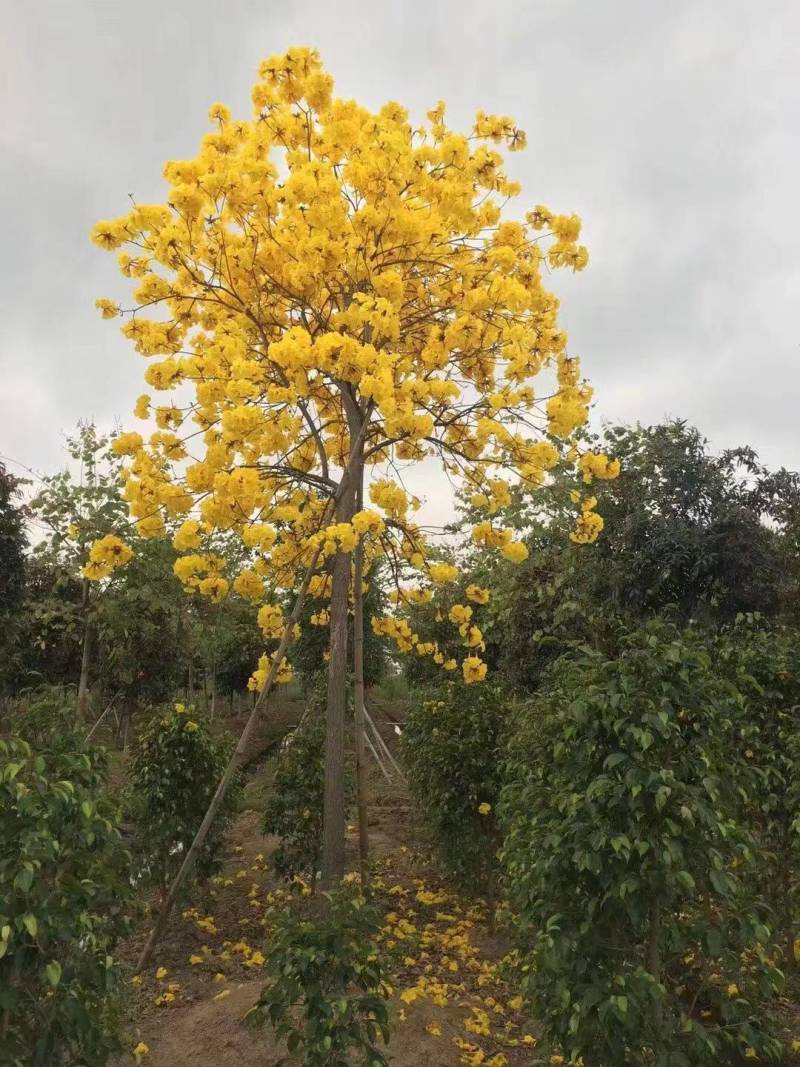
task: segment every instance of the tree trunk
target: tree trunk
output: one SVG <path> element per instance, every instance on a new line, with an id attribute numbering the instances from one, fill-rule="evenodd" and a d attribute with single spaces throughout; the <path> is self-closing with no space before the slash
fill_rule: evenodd
<path id="1" fill-rule="evenodd" d="M 651 902 L 650 913 L 649 934 L 646 949 L 645 967 L 656 983 L 660 983 L 661 964 L 660 951 L 660 931 L 661 927 L 660 910 L 660 900 L 655 896 Z M 661 998 L 659 997 L 654 1009 L 654 1021 L 656 1029 L 660 1034 L 663 1018 Z"/>
<path id="2" fill-rule="evenodd" d="M 133 711 L 133 699 L 129 693 L 124 700 L 120 711 L 120 715 L 117 732 L 117 747 L 120 751 L 124 751 L 127 746 L 128 734 Z"/>
<path id="3" fill-rule="evenodd" d="M 330 607 L 330 656 L 328 670 L 325 752 L 322 860 L 322 889 L 334 889 L 345 875 L 345 730 L 347 694 L 348 638 L 348 604 L 351 575 L 351 554 L 339 551 L 334 558 Z M 347 466 L 352 473 L 336 505 L 335 519 L 337 523 L 349 522 L 354 512 L 356 480 L 360 462 L 355 456 L 349 456 Z M 347 414 L 351 445 L 361 450 L 361 414 L 348 388 L 343 385 L 341 393 L 343 406 Z"/>
<path id="4" fill-rule="evenodd" d="M 84 720 L 85 716 L 87 703 L 92 631 L 91 621 L 89 613 L 89 588 L 90 584 L 88 579 L 84 579 L 82 593 L 82 613 L 84 626 L 82 646 L 82 654 L 77 703 L 78 717 Z"/>
<path id="5" fill-rule="evenodd" d="M 369 878 L 368 861 L 369 849 L 368 826 L 368 789 L 365 744 L 365 695 L 364 672 L 363 561 L 364 551 L 363 540 L 360 540 L 355 551 L 354 568 L 354 724 L 360 873 L 362 887 L 368 884 Z M 356 509 L 360 510 L 363 505 L 363 466 L 359 465 L 356 474 Z"/>
<path id="6" fill-rule="evenodd" d="M 660 981 L 660 957 L 659 946 L 660 924 L 660 910 L 658 898 L 654 898 L 651 903 L 650 912 L 650 924 L 648 941 L 646 951 L 646 969 L 656 981 Z"/>
<path id="7" fill-rule="evenodd" d="M 346 690 L 348 657 L 348 604 L 350 585 L 351 555 L 345 552 L 337 552 L 334 559 L 330 608 L 330 654 L 328 674 L 325 750 L 322 862 L 322 888 L 328 891 L 338 885 L 344 874 L 345 822 L 345 729 L 347 694 Z M 353 512 L 353 495 L 348 491 L 336 509 L 336 522 L 348 522 Z"/>

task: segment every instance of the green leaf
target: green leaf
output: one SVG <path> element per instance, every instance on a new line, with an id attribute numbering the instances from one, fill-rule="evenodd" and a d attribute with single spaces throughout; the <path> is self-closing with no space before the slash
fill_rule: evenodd
<path id="1" fill-rule="evenodd" d="M 22 763 L 8 763 L 5 768 L 3 776 L 3 779 L 8 782 L 12 781 L 15 778 L 22 766 Z"/>
<path id="2" fill-rule="evenodd" d="M 31 888 L 34 878 L 34 873 L 33 868 L 28 866 L 18 872 L 14 879 L 14 887 L 24 893 L 27 893 Z"/>
<path id="3" fill-rule="evenodd" d="M 48 963 L 45 969 L 47 978 L 51 986 L 54 988 L 59 984 L 62 973 L 61 965 L 57 961 L 53 960 Z"/>
<path id="4" fill-rule="evenodd" d="M 32 938 L 36 938 L 38 930 L 38 922 L 35 916 L 29 913 L 22 917 L 22 923 Z"/>

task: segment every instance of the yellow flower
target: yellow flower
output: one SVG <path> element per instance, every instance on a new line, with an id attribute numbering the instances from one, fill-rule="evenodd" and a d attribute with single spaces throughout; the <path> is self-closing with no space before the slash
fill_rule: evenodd
<path id="1" fill-rule="evenodd" d="M 192 966 L 195 966 L 203 963 L 204 961 L 203 957 L 197 954 L 193 954 L 189 957 L 189 961 Z"/>
<path id="2" fill-rule="evenodd" d="M 501 551 L 504 556 L 513 562 L 519 563 L 528 558 L 529 553 L 527 547 L 524 543 L 512 541 L 502 546 Z"/>
<path id="3" fill-rule="evenodd" d="M 469 684 L 481 681 L 485 678 L 487 671 L 487 664 L 476 656 L 468 656 L 462 663 L 462 670 L 465 682 Z"/>
<path id="4" fill-rule="evenodd" d="M 168 974 L 168 970 L 161 965 L 156 971 L 155 976 L 157 980 L 163 980 Z"/>
<path id="5" fill-rule="evenodd" d="M 440 1037 L 442 1032 L 441 1028 L 438 1023 L 434 1022 L 429 1022 L 425 1028 L 426 1032 L 433 1036 Z"/>
<path id="6" fill-rule="evenodd" d="M 491 813 L 492 807 L 490 803 L 486 802 L 482 802 L 478 807 L 478 812 L 482 815 L 487 815 Z"/>
<path id="7" fill-rule="evenodd" d="M 141 1058 L 149 1054 L 149 1047 L 145 1042 L 141 1041 L 133 1048 L 132 1053 L 137 1064 L 140 1062 Z"/>
<path id="8" fill-rule="evenodd" d="M 120 314 L 120 307 L 112 301 L 107 299 L 99 299 L 95 301 L 95 305 L 101 312 L 103 318 L 108 319 L 113 318 Z"/>
<path id="9" fill-rule="evenodd" d="M 231 994 L 231 989 L 224 989 L 213 997 L 214 1000 L 221 1000 L 225 998 Z"/>
<path id="10" fill-rule="evenodd" d="M 91 580 L 99 580 L 110 575 L 114 571 L 129 561 L 133 556 L 133 550 L 118 537 L 110 534 L 94 542 L 90 549 L 89 560 L 83 569 L 83 575 Z"/>
<path id="11" fill-rule="evenodd" d="M 733 998 L 739 995 L 739 987 L 734 983 L 730 983 L 727 987 L 726 993 L 729 998 Z"/>
<path id="12" fill-rule="evenodd" d="M 491 596 L 489 590 L 482 588 L 476 584 L 472 584 L 467 587 L 466 592 L 467 598 L 478 604 L 487 604 Z"/>

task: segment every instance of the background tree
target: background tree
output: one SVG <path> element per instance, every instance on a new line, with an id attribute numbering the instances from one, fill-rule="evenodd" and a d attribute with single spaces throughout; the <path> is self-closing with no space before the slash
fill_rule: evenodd
<path id="1" fill-rule="evenodd" d="M 0 461 L 0 693 L 6 691 L 13 671 L 12 663 L 15 644 L 16 614 L 23 596 L 26 577 L 25 555 L 28 541 L 26 528 L 25 511 L 20 501 L 21 480 L 10 474 L 4 464 Z"/>
<path id="2" fill-rule="evenodd" d="M 496 566 L 479 550 L 462 561 L 464 581 L 492 582 L 493 594 L 483 613 L 487 661 L 501 669 L 511 685 L 533 691 L 540 683 L 544 669 L 561 653 L 584 642 L 613 652 L 618 624 L 631 625 L 665 611 L 677 620 L 713 628 L 733 620 L 739 613 L 758 612 L 766 616 L 796 618 L 800 575 L 800 475 L 784 470 L 770 472 L 747 446 L 715 455 L 700 432 L 679 420 L 652 426 L 611 426 L 590 443 L 592 449 L 605 449 L 619 457 L 622 469 L 617 480 L 597 482 L 588 467 L 586 491 L 597 501 L 592 512 L 602 516 L 603 534 L 591 547 L 569 537 L 573 488 L 570 477 L 556 471 L 552 483 L 540 494 L 518 492 L 502 514 L 502 521 L 522 531 L 530 556 L 517 568 Z M 472 520 L 468 509 L 463 526 Z"/>
<path id="3" fill-rule="evenodd" d="M 80 576 L 82 583 L 80 615 L 81 635 L 81 663 L 78 684 L 78 711 L 82 716 L 86 708 L 94 631 L 94 599 L 89 578 L 83 571 L 91 561 L 92 543 L 110 535 L 111 530 L 126 534 L 129 529 L 125 504 L 121 494 L 122 485 L 121 464 L 110 437 L 99 433 L 93 423 L 80 423 L 76 435 L 67 438 L 67 451 L 73 465 L 53 475 L 45 475 L 31 505 L 32 512 L 48 533 L 36 547 L 37 552 L 46 554 L 53 565 L 57 565 L 71 575 Z"/>

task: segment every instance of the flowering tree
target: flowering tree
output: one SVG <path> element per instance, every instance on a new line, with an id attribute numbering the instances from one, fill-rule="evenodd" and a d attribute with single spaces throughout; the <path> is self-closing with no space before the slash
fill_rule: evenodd
<path id="1" fill-rule="evenodd" d="M 123 332 L 150 362 L 144 376 L 151 389 L 171 396 L 153 409 L 158 428 L 146 441 L 138 432 L 123 435 L 116 446 L 129 454 L 126 495 L 142 535 L 162 536 L 169 518 L 181 517 L 176 572 L 186 586 L 219 601 L 232 589 L 252 599 L 266 640 L 275 642 L 287 625 L 276 594 L 299 585 L 320 601 L 317 619 L 330 627 L 323 879 L 330 886 L 342 875 L 344 858 L 343 778 L 347 618 L 354 550 L 362 545 L 365 581 L 380 557 L 394 569 L 401 600 L 410 575 L 412 596 L 456 580 L 456 568 L 435 561 L 413 514 L 420 504 L 402 483 L 405 466 L 437 456 L 448 476 L 466 486 L 487 513 L 472 533 L 476 541 L 520 561 L 528 550 L 492 520 L 516 480 L 538 486 L 563 455 L 580 461 L 570 437 L 586 420 L 591 393 L 557 323 L 558 300 L 542 285 L 543 269 L 586 265 L 579 220 L 537 207 L 523 217 L 503 219 L 503 210 L 520 187 L 507 177 L 496 145 L 522 150 L 526 137 L 510 118 L 479 113 L 470 136 L 449 131 L 440 102 L 417 129 L 399 103 L 388 103 L 376 113 L 332 95 L 333 81 L 312 49 L 294 48 L 263 63 L 253 93 L 254 119 L 234 121 L 225 105 L 215 104 L 197 157 L 164 166 L 169 189 L 165 204 L 135 205 L 127 215 L 95 225 L 92 239 L 104 249 L 118 249 L 121 271 L 137 281 L 130 310 L 104 299 L 97 302 L 104 317 L 124 316 Z M 232 574 L 207 546 L 220 529 L 239 536 L 252 554 L 247 566 Z M 263 657 L 251 684 L 289 677 L 285 643 Z M 484 676 L 479 642 L 467 641 L 461 668 L 467 682 Z M 596 476 L 613 476 L 613 464 L 601 455 L 591 460 Z M 135 405 L 138 417 L 149 418 L 154 400 L 145 393 Z M 372 624 L 395 637 L 393 619 Z M 530 381 L 540 373 L 547 382 L 537 394 Z"/>

